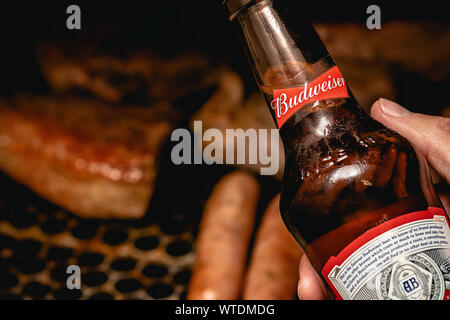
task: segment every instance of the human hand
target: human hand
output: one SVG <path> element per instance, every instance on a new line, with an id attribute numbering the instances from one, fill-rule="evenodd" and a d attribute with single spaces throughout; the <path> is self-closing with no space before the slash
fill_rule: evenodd
<path id="1" fill-rule="evenodd" d="M 427 159 L 429 163 L 446 182 L 436 189 L 445 208 L 449 213 L 450 205 L 450 192 L 448 192 L 450 181 L 450 118 L 427 115 L 411 112 L 394 102 L 384 99 L 380 99 L 373 104 L 371 111 L 371 116 L 389 128 L 399 133 L 417 147 Z M 306 255 L 303 255 L 299 265 L 299 273 L 298 294 L 300 299 L 307 300 L 321 300 L 327 297 L 325 286 L 319 274 L 315 271 Z"/>

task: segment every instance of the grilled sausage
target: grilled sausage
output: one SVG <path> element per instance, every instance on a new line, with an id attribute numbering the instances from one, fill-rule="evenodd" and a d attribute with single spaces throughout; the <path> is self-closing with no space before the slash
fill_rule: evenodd
<path id="1" fill-rule="evenodd" d="M 300 247 L 289 233 L 282 220 L 279 208 L 279 195 L 277 195 L 269 204 L 265 212 L 256 236 L 255 243 L 251 258 L 249 267 L 245 277 L 243 293 L 243 299 L 250 300 L 287 300 L 295 298 L 298 279 L 298 265 L 302 252 Z"/>
<path id="2" fill-rule="evenodd" d="M 189 285 L 187 298 L 192 300 L 239 299 L 244 274 L 248 248 L 253 229 L 259 194 L 259 185 L 255 178 L 249 174 L 242 171 L 235 171 L 221 179 L 214 188 L 211 195 L 206 204 L 200 226 L 199 235 L 197 242 L 197 257 L 192 277 Z"/>

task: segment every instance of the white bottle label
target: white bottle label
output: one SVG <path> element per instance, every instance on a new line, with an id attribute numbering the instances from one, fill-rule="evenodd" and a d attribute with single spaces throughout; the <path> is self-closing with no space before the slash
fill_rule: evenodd
<path id="1" fill-rule="evenodd" d="M 423 211 L 406 214 L 388 221 L 368 231 L 353 241 L 335 257 L 331 257 L 321 272 L 334 291 L 338 299 L 353 300 L 370 300 L 374 299 L 391 300 L 450 300 L 450 231 L 448 219 L 443 209 L 431 207 L 427 211 Z"/>

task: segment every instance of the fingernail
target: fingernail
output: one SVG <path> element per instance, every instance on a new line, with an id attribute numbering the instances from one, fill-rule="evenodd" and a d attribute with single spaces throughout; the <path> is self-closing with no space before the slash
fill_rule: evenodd
<path id="1" fill-rule="evenodd" d="M 380 98 L 378 101 L 382 112 L 390 116 L 397 117 L 398 117 L 402 116 L 411 112 L 407 110 L 407 109 L 392 101 L 386 99 Z"/>

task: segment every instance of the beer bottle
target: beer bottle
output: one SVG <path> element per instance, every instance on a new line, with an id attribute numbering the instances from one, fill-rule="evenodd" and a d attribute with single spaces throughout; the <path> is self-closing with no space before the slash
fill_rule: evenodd
<path id="1" fill-rule="evenodd" d="M 362 109 L 350 91 L 344 78 L 312 26 L 302 18 L 301 1 L 275 0 L 226 0 L 224 3 L 230 11 L 230 20 L 241 26 L 241 35 L 257 81 L 264 95 L 283 142 L 286 160 L 280 207 L 283 219 L 288 229 L 306 253 L 314 267 L 328 285 L 330 297 L 341 299 L 450 299 L 450 237 L 449 220 L 432 185 L 429 167 L 423 155 L 401 136 L 373 119 Z"/>

